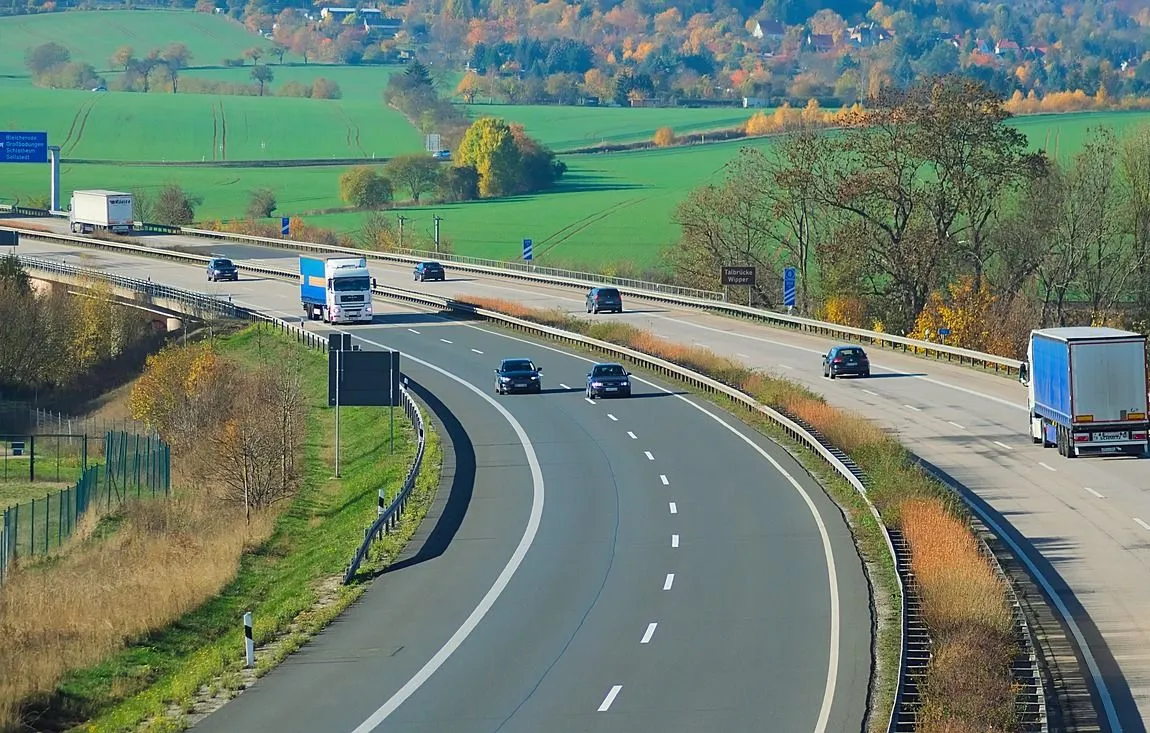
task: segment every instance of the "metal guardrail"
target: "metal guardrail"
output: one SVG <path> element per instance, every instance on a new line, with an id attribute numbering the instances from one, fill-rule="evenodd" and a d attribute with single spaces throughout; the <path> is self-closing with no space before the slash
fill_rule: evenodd
<path id="1" fill-rule="evenodd" d="M 391 287 L 378 287 L 373 290 L 379 295 L 421 306 L 467 313 L 521 331 L 596 350 L 630 361 L 658 374 L 685 382 L 702 391 L 722 395 L 751 412 L 764 416 L 791 437 L 823 459 L 861 495 L 884 533 L 888 550 L 896 566 L 896 576 L 902 600 L 900 624 L 900 666 L 895 699 L 888 726 L 888 732 L 911 730 L 918 699 L 917 684 L 929 659 L 929 637 L 918 608 L 917 590 L 910 574 L 910 559 L 908 549 L 897 533 L 892 537 L 868 496 L 868 479 L 851 458 L 828 441 L 809 425 L 760 403 L 736 388 L 668 361 L 617 345 L 516 318 L 459 301 Z M 206 257 L 96 240 L 89 240 L 119 250 L 133 250 L 177 260 L 207 261 Z M 299 275 L 293 271 L 237 264 L 237 269 L 295 281 Z M 908 650 L 913 645 L 916 649 L 916 679 L 908 678 Z M 74 237 L 29 232 L 33 236 L 58 240 L 79 239 Z M 1040 681 L 1040 675 L 1031 663 L 1031 679 Z M 304 330 L 270 317 L 263 317 L 309 334 Z M 1044 710 L 1039 730 L 1046 730 Z M 96 277 L 117 277 L 93 271 Z"/>
<path id="2" fill-rule="evenodd" d="M 845 341 L 853 341 L 964 365 L 987 369 L 1010 376 L 1017 375 L 1021 361 L 982 352 L 859 328 L 830 323 L 783 313 L 725 302 L 723 293 L 623 278 L 518 263 L 412 250 L 408 254 L 375 252 L 315 243 L 184 227 L 137 223 L 140 228 L 162 233 L 187 235 L 255 244 L 271 247 L 330 254 L 349 254 L 382 262 L 413 264 L 424 259 L 436 259 L 454 264 L 457 269 L 489 276 L 516 279 L 554 286 L 587 288 L 607 284 L 615 285 L 624 294 L 635 298 L 714 311 L 724 315 L 763 321 L 774 327 L 798 330 Z M 48 211 L 19 208 L 12 212 L 33 216 L 50 216 Z"/>

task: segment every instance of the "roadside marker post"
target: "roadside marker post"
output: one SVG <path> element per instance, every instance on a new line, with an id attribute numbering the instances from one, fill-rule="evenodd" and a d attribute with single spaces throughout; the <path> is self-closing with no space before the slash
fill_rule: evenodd
<path id="1" fill-rule="evenodd" d="M 254 667 L 254 647 L 253 624 L 253 615 L 250 611 L 245 613 L 243 617 L 245 640 L 245 645 L 246 667 L 250 668 Z"/>

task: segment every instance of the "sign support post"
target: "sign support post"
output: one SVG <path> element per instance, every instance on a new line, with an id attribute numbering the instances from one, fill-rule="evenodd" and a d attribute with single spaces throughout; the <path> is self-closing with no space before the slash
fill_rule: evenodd
<path id="1" fill-rule="evenodd" d="M 339 387 L 342 380 L 341 365 L 342 348 L 336 351 L 335 407 L 335 477 L 340 478 L 340 413 Z"/>
<path id="2" fill-rule="evenodd" d="M 60 164 L 61 150 L 59 146 L 49 146 L 48 150 L 50 166 L 50 209 L 53 214 L 61 211 L 60 204 Z"/>

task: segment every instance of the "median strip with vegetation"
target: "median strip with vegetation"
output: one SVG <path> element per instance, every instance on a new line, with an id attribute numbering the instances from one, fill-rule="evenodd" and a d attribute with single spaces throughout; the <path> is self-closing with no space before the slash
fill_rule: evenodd
<path id="1" fill-rule="evenodd" d="M 162 728 L 181 727 L 185 714 L 210 712 L 303 643 L 363 593 L 364 585 L 341 586 L 342 573 L 375 515 L 377 487 L 398 491 L 414 454 L 413 432 L 405 420 L 397 422 L 395 452 L 388 453 L 388 411 L 354 407 L 341 409 L 341 479 L 332 479 L 333 435 L 326 395 L 327 373 L 324 356 L 257 326 L 205 343 L 170 348 L 153 357 L 133 390 L 132 409 L 173 441 L 176 492 L 171 502 L 130 504 L 115 515 L 90 518 L 91 525 L 57 561 L 21 570 L 0 595 L 0 668 L 22 670 L 0 681 L 0 728 L 35 718 L 40 729 L 63 729 L 87 721 L 85 731 L 128 731 L 146 722 Z M 391 561 L 421 521 L 437 486 L 442 456 L 438 435 L 429 428 L 423 468 L 406 515 L 369 561 L 377 568 Z M 252 610 L 258 663 L 254 674 L 245 674 L 241 616 Z M 254 473 L 245 487 L 230 468 L 246 459 Z M 237 394 L 260 394 L 259 400 L 235 400 Z M 255 445 L 271 447 L 256 454 L 245 448 Z"/>
<path id="2" fill-rule="evenodd" d="M 892 437 L 860 415 L 831 406 L 821 396 L 792 381 L 756 370 L 704 348 L 676 344 L 624 323 L 583 321 L 562 311 L 534 309 L 512 301 L 467 296 L 459 302 L 622 346 L 677 364 L 739 389 L 754 399 L 808 425 L 855 460 L 871 481 L 869 496 L 887 526 L 901 530 L 909 546 L 924 614 L 933 644 L 918 720 L 918 731 L 956 733 L 990 733 L 1014 730 L 1015 700 L 1010 664 L 1015 650 L 1007 585 L 981 550 L 961 501 L 914 463 L 909 453 Z M 869 564 L 887 565 L 887 573 L 880 572 L 878 593 L 893 596 L 889 566 L 884 543 L 860 498 L 842 481 L 827 480 L 829 471 L 815 469 L 806 461 L 848 513 L 862 554 Z M 890 634 L 880 628 L 878 669 L 897 670 L 898 657 L 891 658 Z M 894 679 L 881 683 L 873 708 L 890 707 Z"/>

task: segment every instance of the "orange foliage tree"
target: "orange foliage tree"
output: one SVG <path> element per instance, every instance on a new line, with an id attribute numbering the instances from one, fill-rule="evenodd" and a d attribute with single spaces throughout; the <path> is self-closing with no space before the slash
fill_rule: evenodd
<path id="1" fill-rule="evenodd" d="M 911 337 L 925 340 L 935 340 L 941 328 L 948 328 L 951 332 L 946 338 L 947 344 L 975 350 L 984 351 L 990 346 L 993 332 L 992 314 L 997 298 L 990 291 L 984 282 L 979 289 L 975 290 L 973 278 L 964 275 L 949 286 L 947 298 L 936 290 L 918 316 Z"/>
<path id="2" fill-rule="evenodd" d="M 672 128 L 668 126 L 664 126 L 657 129 L 653 140 L 655 145 L 659 147 L 667 147 L 672 145 L 676 142 L 676 137 Z"/>

